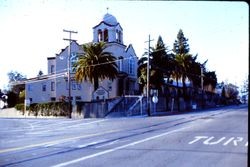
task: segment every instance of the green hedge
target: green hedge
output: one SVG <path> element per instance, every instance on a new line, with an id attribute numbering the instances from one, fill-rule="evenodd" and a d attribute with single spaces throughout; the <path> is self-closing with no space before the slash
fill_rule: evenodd
<path id="1" fill-rule="evenodd" d="M 31 104 L 28 108 L 27 106 L 26 109 L 29 113 L 30 114 L 37 116 L 39 115 L 44 116 L 67 116 L 69 115 L 68 108 L 68 103 L 66 102 L 51 102 L 47 103 L 35 103 Z M 22 102 L 21 104 L 17 104 L 14 109 L 24 112 L 24 105 Z"/>

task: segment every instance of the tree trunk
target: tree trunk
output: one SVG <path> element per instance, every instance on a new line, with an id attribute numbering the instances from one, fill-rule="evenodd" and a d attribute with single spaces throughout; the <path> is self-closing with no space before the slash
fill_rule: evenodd
<path id="1" fill-rule="evenodd" d="M 184 103 L 186 107 L 185 106 L 185 110 L 187 110 L 187 104 L 186 106 L 187 102 L 187 97 L 186 93 L 187 95 L 186 90 L 186 85 L 185 80 L 186 79 L 182 78 L 183 90 L 183 95 Z"/>
<path id="2" fill-rule="evenodd" d="M 99 85 L 98 77 L 94 77 L 94 91 L 96 91 L 98 89 Z"/>
<path id="3" fill-rule="evenodd" d="M 179 90 L 180 92 L 179 87 L 178 78 L 177 80 L 177 102 L 178 112 L 180 112 L 180 102 L 179 97 L 180 95 Z"/>

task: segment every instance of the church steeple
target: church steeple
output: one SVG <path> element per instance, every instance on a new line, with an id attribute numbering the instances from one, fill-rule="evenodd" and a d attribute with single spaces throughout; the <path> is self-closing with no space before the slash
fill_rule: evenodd
<path id="1" fill-rule="evenodd" d="M 108 9 L 110 8 L 107 8 L 107 12 L 103 17 L 102 21 L 97 25 L 94 27 L 93 28 L 93 33 L 94 37 L 93 38 L 93 42 L 98 42 L 102 41 L 107 42 L 116 42 L 122 44 L 123 44 L 123 30 L 116 18 L 112 15 L 108 13 Z"/>

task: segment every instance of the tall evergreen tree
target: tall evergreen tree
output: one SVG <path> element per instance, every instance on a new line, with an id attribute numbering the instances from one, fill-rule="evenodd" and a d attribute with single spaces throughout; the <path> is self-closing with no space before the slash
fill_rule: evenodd
<path id="1" fill-rule="evenodd" d="M 183 31 L 180 29 L 177 35 L 177 39 L 175 41 L 173 45 L 174 58 L 175 62 L 175 71 L 173 74 L 173 75 L 177 82 L 177 88 L 178 86 L 178 80 L 181 79 L 182 79 L 183 90 L 183 94 L 184 100 L 187 100 L 186 91 L 186 82 L 185 84 L 186 79 L 190 77 L 188 74 L 191 68 L 192 68 L 193 60 L 194 60 L 191 54 L 189 54 L 189 50 L 190 50 L 188 42 L 188 40 L 184 35 Z M 179 97 L 180 95 L 179 92 L 180 92 L 178 89 L 177 99 L 178 97 L 178 111 L 180 107 L 179 101 Z"/>
<path id="2" fill-rule="evenodd" d="M 151 65 L 150 72 L 150 87 L 153 88 L 160 90 L 161 90 L 161 87 L 164 83 L 164 74 L 167 74 L 167 72 L 169 73 L 168 67 L 171 67 L 167 64 L 169 64 L 168 59 L 167 48 L 166 48 L 161 36 L 159 36 L 156 44 L 155 47 L 151 47 L 150 50 L 150 67 Z M 139 84 L 141 85 L 141 89 L 146 85 L 147 81 L 147 64 L 148 60 L 147 55 L 149 53 L 144 53 L 144 55 L 139 59 L 138 64 L 138 73 Z"/>
<path id="3" fill-rule="evenodd" d="M 173 45 L 173 52 L 176 54 L 185 54 L 189 53 L 190 47 L 189 49 L 188 39 L 185 37 L 183 32 L 182 29 L 180 29 L 177 35 L 177 41 L 176 39 Z"/>
<path id="4" fill-rule="evenodd" d="M 164 71 L 166 71 L 167 59 L 167 54 L 165 45 L 161 36 L 159 36 L 155 47 L 150 49 L 152 49 L 151 55 L 152 57 L 151 63 L 150 61 L 151 67 L 151 73 L 150 84 L 154 86 L 156 89 L 161 90 L 161 87 L 164 83 Z"/>

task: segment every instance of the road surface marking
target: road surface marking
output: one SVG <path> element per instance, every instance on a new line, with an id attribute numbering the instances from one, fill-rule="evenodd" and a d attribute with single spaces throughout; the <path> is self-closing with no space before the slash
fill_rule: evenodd
<path id="1" fill-rule="evenodd" d="M 53 167 L 61 167 L 71 165 L 85 160 L 99 156 L 113 152 L 119 150 L 123 149 L 127 147 L 136 145 L 149 141 L 162 137 L 167 135 L 181 131 L 185 129 L 187 129 L 191 127 L 190 125 L 189 127 L 185 127 L 175 130 L 170 131 L 168 132 L 162 133 L 158 135 L 153 136 L 140 140 L 124 145 L 110 149 L 93 154 L 76 159 L 66 162 L 62 163 L 52 166 Z"/>
<path id="2" fill-rule="evenodd" d="M 29 145 L 23 146 L 12 148 L 4 149 L 0 150 L 0 153 L 4 153 L 9 152 L 22 150 L 31 148 L 36 147 L 51 145 L 55 144 L 55 143 L 59 144 L 60 143 L 64 143 L 72 140 L 81 139 L 89 137 L 92 137 L 106 134 L 111 133 L 118 132 L 122 130 L 111 130 L 104 132 L 100 133 L 84 135 L 81 136 L 71 137 L 64 139 L 60 139 L 52 141 L 41 143 Z"/>
<path id="3" fill-rule="evenodd" d="M 227 138 L 225 137 L 223 137 L 216 141 L 211 142 L 211 140 L 212 140 L 216 137 L 213 136 L 209 138 L 203 142 L 203 144 L 208 145 L 214 145 L 219 143 L 225 139 Z"/>
<path id="4" fill-rule="evenodd" d="M 209 138 L 206 136 L 195 136 L 195 139 L 187 144 L 192 144 L 198 141 L 203 138 L 204 139 Z"/>
<path id="5" fill-rule="evenodd" d="M 191 141 L 187 144 L 193 144 L 199 142 L 201 142 L 205 145 L 211 145 L 220 144 L 220 143 L 224 146 L 226 146 L 231 143 L 235 146 L 242 146 L 242 144 L 239 144 L 243 142 L 243 137 L 234 137 L 226 138 L 228 137 L 215 138 L 214 136 L 208 137 L 210 136 L 196 136 L 195 135 L 194 140 Z M 243 145 L 246 147 L 248 147 L 248 141 L 245 141 L 247 142 Z M 203 139 L 203 142 L 202 141 Z"/>

